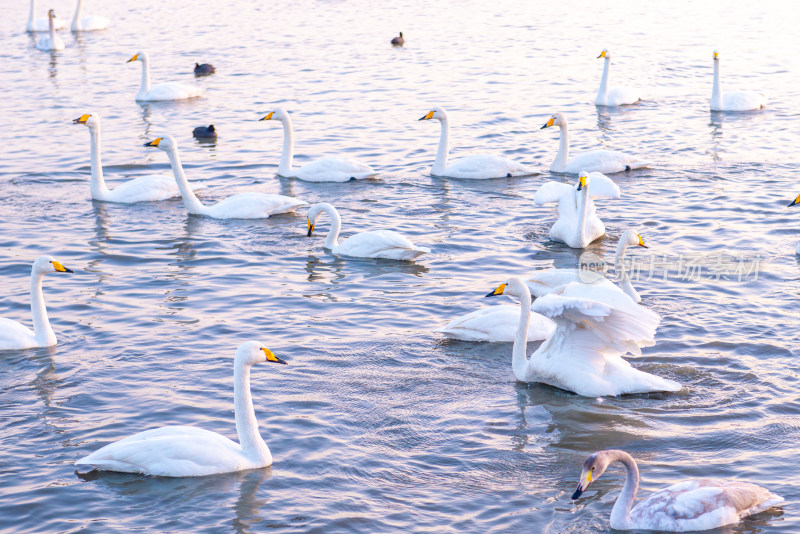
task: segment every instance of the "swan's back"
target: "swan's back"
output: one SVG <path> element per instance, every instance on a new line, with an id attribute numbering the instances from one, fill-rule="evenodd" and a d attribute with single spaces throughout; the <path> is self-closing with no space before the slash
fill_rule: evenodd
<path id="1" fill-rule="evenodd" d="M 578 173 L 583 171 L 588 172 L 597 172 L 608 174 L 641 168 L 648 166 L 649 162 L 644 161 L 619 151 L 603 150 L 592 150 L 577 154 L 568 161 L 566 167 L 562 170 L 552 169 L 557 172 Z"/>
<path id="2" fill-rule="evenodd" d="M 446 177 L 469 179 L 483 179 L 500 178 L 516 176 L 523 176 L 533 174 L 533 171 L 518 163 L 505 157 L 488 154 L 478 154 L 463 157 L 452 161 L 448 165 L 440 174 Z"/>
<path id="3" fill-rule="evenodd" d="M 11 319 L 5 318 L 0 318 L 0 350 L 15 350 L 35 347 L 39 344 L 36 342 L 34 332 L 20 323 Z"/>
<path id="4" fill-rule="evenodd" d="M 477 310 L 455 319 L 437 331 L 442 333 L 451 338 L 469 341 L 510 342 L 514 341 L 520 316 L 520 307 L 515 305 L 498 305 Z M 549 319 L 539 314 L 531 314 L 528 329 L 527 341 L 534 341 L 542 340 L 549 336 L 555 328 L 555 324 Z"/>
<path id="5" fill-rule="evenodd" d="M 767 97 L 763 94 L 751 91 L 727 91 L 722 94 L 722 110 L 733 111 L 743 111 L 759 109 L 765 107 L 767 103 Z"/>
<path id="6" fill-rule="evenodd" d="M 614 106 L 618 106 L 635 104 L 641 100 L 640 91 L 636 88 L 628 86 L 613 86 L 608 89 L 606 96 L 605 103 L 599 105 Z"/>
<path id="7" fill-rule="evenodd" d="M 166 83 L 153 84 L 148 92 L 137 94 L 137 100 L 146 101 L 160 101 L 192 98 L 201 96 L 202 92 L 199 88 L 188 85 L 172 82 L 164 82 Z"/>
<path id="8" fill-rule="evenodd" d="M 416 246 L 404 236 L 391 230 L 373 230 L 359 233 L 349 237 L 333 249 L 334 253 L 357 257 L 364 257 L 403 260 L 412 260 L 421 255 L 430 252 L 428 248 Z"/>
<path id="9" fill-rule="evenodd" d="M 333 156 L 328 156 L 311 162 L 301 167 L 294 170 L 295 177 L 305 181 L 320 182 L 341 182 L 348 181 L 352 179 L 363 179 L 374 175 L 375 171 L 371 167 L 361 164 L 356 159 Z"/>
<path id="10" fill-rule="evenodd" d="M 153 201 L 159 201 L 180 196 L 180 192 L 173 177 L 165 175 L 147 175 L 132 179 L 121 184 L 116 187 L 108 193 L 107 198 L 101 199 L 107 201 L 121 203 L 131 203 Z"/>
<path id="11" fill-rule="evenodd" d="M 243 219 L 264 218 L 274 214 L 291 212 L 298 207 L 307 203 L 291 197 L 276 194 L 254 193 L 238 193 L 207 208 L 207 215 L 222 219 Z"/>

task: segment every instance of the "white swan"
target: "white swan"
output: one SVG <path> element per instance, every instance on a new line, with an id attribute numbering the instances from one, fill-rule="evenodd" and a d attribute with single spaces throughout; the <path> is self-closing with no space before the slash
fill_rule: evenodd
<path id="1" fill-rule="evenodd" d="M 583 152 L 571 158 L 569 156 L 569 131 L 566 117 L 560 113 L 555 113 L 540 129 L 544 129 L 554 126 L 560 126 L 560 144 L 558 152 L 550 170 L 556 172 L 577 174 L 582 171 L 591 172 L 600 172 L 606 174 L 632 170 L 647 167 L 650 163 L 619 151 L 601 150 L 594 150 Z"/>
<path id="2" fill-rule="evenodd" d="M 281 158 L 278 170 L 278 176 L 298 179 L 311 182 L 343 182 L 351 180 L 368 178 L 373 176 L 377 173 L 371 168 L 358 162 L 355 159 L 331 156 L 322 158 L 311 162 L 298 168 L 293 168 L 293 159 L 294 137 L 293 128 L 289 113 L 282 108 L 277 108 L 259 120 L 277 120 L 281 122 L 284 130 L 284 140 Z"/>
<path id="3" fill-rule="evenodd" d="M 800 204 L 800 195 L 798 195 L 793 202 L 791 202 L 787 207 L 791 207 L 795 205 Z M 800 244 L 799 242 L 796 248 L 796 254 L 800 255 Z"/>
<path id="4" fill-rule="evenodd" d="M 43 35 L 39 37 L 35 46 L 37 49 L 46 51 L 53 50 L 61 50 L 65 48 L 65 45 L 63 41 L 55 32 L 55 28 L 54 24 L 55 14 L 51 8 L 48 12 L 49 26 L 49 30 L 47 35 Z"/>
<path id="5" fill-rule="evenodd" d="M 641 302 L 641 297 L 632 285 L 624 260 L 625 252 L 629 246 L 637 246 L 647 248 L 641 236 L 636 230 L 628 229 L 621 236 L 617 245 L 615 257 L 615 267 L 620 288 L 637 304 Z"/>
<path id="6" fill-rule="evenodd" d="M 312 205 L 309 209 L 307 216 L 308 231 L 307 236 L 312 236 L 314 229 L 321 214 L 326 213 L 331 219 L 331 228 L 324 242 L 324 247 L 330 249 L 333 254 L 366 258 L 378 258 L 398 260 L 412 260 L 423 254 L 431 252 L 429 248 L 416 246 L 404 236 L 391 230 L 379 230 L 362 232 L 352 235 L 339 244 L 338 239 L 341 228 L 341 219 L 335 207 L 325 202 Z"/>
<path id="7" fill-rule="evenodd" d="M 105 17 L 94 15 L 82 15 L 82 0 L 78 0 L 75 13 L 71 25 L 71 29 L 73 32 L 82 31 L 90 31 L 106 29 L 110 21 Z"/>
<path id="8" fill-rule="evenodd" d="M 730 91 L 722 92 L 720 85 L 719 58 L 717 50 L 713 52 L 714 67 L 714 76 L 710 109 L 713 111 L 743 111 L 760 109 L 766 106 L 767 102 L 767 98 L 764 94 L 752 91 Z"/>
<path id="9" fill-rule="evenodd" d="M 212 475 L 265 467 L 272 464 L 271 452 L 259 433 L 250 390 L 250 369 L 255 363 L 265 362 L 287 364 L 258 341 L 247 341 L 237 349 L 234 360 L 234 401 L 235 419 L 239 444 L 217 433 L 190 426 L 170 426 L 153 429 L 138 433 L 108 445 L 75 462 L 76 466 L 88 466 L 101 470 L 171 477 L 188 477 Z"/>
<path id="10" fill-rule="evenodd" d="M 640 347 L 653 345 L 655 331 L 660 320 L 658 315 L 635 303 L 613 284 L 592 284 L 570 283 L 538 298 L 531 307 L 531 291 L 521 278 L 513 277 L 488 294 L 489 297 L 506 293 L 520 298 L 520 316 L 512 353 L 512 366 L 515 377 L 521 382 L 540 382 L 588 397 L 606 396 L 657 391 L 677 391 L 682 388 L 678 383 L 637 370 L 620 356 L 626 353 L 641 354 Z M 555 320 L 557 328 L 528 359 L 526 355 L 526 336 L 528 323 L 532 310 Z"/>
<path id="11" fill-rule="evenodd" d="M 613 106 L 611 107 L 634 104 L 641 100 L 640 92 L 637 88 L 626 86 L 616 86 L 608 87 L 608 82 L 610 62 L 610 53 L 605 48 L 597 58 L 604 58 L 604 67 L 601 82 L 595 102 L 599 106 Z"/>
<path id="12" fill-rule="evenodd" d="M 192 86 L 173 82 L 169 82 L 151 85 L 149 69 L 149 60 L 148 55 L 144 52 L 139 52 L 126 62 L 140 61 L 142 64 L 142 76 L 140 88 L 135 99 L 138 101 L 163 101 L 187 99 L 201 96 L 202 92 L 199 88 Z"/>
<path id="13" fill-rule="evenodd" d="M 593 198 L 620 198 L 620 190 L 614 182 L 603 174 L 596 172 L 591 173 L 581 172 L 576 186 L 572 186 L 559 182 L 551 181 L 544 184 L 537 190 L 534 196 L 534 204 L 541 205 L 557 202 L 559 218 L 552 226 L 550 232 L 550 239 L 562 242 L 573 248 L 583 248 L 606 233 L 603 223 L 596 214 Z"/>
<path id="14" fill-rule="evenodd" d="M 54 272 L 67 273 L 73 273 L 73 271 L 65 267 L 51 256 L 40 256 L 33 264 L 31 271 L 31 283 L 30 288 L 31 310 L 33 321 L 33 331 L 16 321 L 5 318 L 0 318 L 0 350 L 11 350 L 53 346 L 57 344 L 57 340 L 49 322 L 42 291 L 42 280 L 45 274 Z"/>
<path id="15" fill-rule="evenodd" d="M 434 119 L 439 121 L 441 128 L 439 145 L 435 161 L 431 171 L 432 176 L 455 178 L 474 179 L 486 179 L 506 177 L 530 175 L 533 171 L 514 161 L 507 158 L 488 154 L 469 155 L 448 163 L 450 130 L 448 116 L 445 110 L 440 107 L 435 107 L 420 119 L 420 121 Z"/>
<path id="16" fill-rule="evenodd" d="M 156 147 L 166 152 L 170 161 L 174 176 L 181 194 L 185 207 L 190 214 L 207 216 L 219 219 L 247 219 L 266 218 L 274 214 L 293 212 L 297 207 L 308 203 L 293 198 L 281 195 L 260 193 L 240 193 L 227 198 L 211 206 L 206 206 L 201 203 L 194 194 L 183 169 L 178 152 L 177 143 L 171 135 L 161 137 L 143 145 L 150 147 Z"/>
<path id="17" fill-rule="evenodd" d="M 26 28 L 28 32 L 49 32 L 49 17 L 43 17 L 35 18 L 35 0 L 30 0 L 30 4 L 29 17 Z M 57 17 L 54 17 L 53 24 L 55 30 L 63 29 L 65 26 L 65 22 Z"/>
<path id="18" fill-rule="evenodd" d="M 448 338 L 469 341 L 504 342 L 510 342 L 514 340 L 516 333 L 516 325 L 519 315 L 518 307 L 513 305 L 499 305 L 479 309 L 450 321 L 447 325 L 434 331 L 444 334 Z M 526 341 L 533 341 L 542 340 L 548 337 L 556 327 L 554 322 L 539 314 L 533 313 L 529 322 Z"/>
<path id="19" fill-rule="evenodd" d="M 692 479 L 677 483 L 651 494 L 633 507 L 639 483 L 639 473 L 635 460 L 627 453 L 620 450 L 603 450 L 592 454 L 583 464 L 579 485 L 571 499 L 577 499 L 587 488 L 589 484 L 601 476 L 610 464 L 618 461 L 625 467 L 626 477 L 622 490 L 611 511 L 610 526 L 616 530 L 649 530 L 675 532 L 698 531 L 707 530 L 739 522 L 743 518 L 768 509 L 784 499 L 764 488 L 750 483 L 735 480 L 721 481 L 706 479 Z"/>
<path id="20" fill-rule="evenodd" d="M 112 191 L 107 188 L 104 178 L 101 160 L 101 140 L 100 117 L 94 113 L 83 115 L 72 122 L 76 124 L 84 124 L 89 128 L 91 143 L 91 195 L 94 200 L 119 203 L 131 203 L 147 201 L 159 201 L 178 196 L 180 192 L 177 185 L 172 177 L 167 175 L 149 175 L 136 178 L 121 184 Z"/>

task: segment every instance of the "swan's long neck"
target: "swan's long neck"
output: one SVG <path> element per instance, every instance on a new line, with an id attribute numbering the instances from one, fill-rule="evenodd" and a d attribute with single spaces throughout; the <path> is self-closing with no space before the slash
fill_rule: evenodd
<path id="1" fill-rule="evenodd" d="M 175 179 L 181 194 L 185 206 L 188 212 L 192 214 L 207 214 L 208 208 L 201 203 L 193 192 L 184 172 L 178 152 L 176 148 L 172 148 L 166 151 L 170 161 Z"/>
<path id="2" fill-rule="evenodd" d="M 323 245 L 327 248 L 332 249 L 338 245 L 338 238 L 341 228 L 341 219 L 337 210 L 331 205 L 325 204 L 322 209 L 331 217 L 331 227 Z"/>
<path id="3" fill-rule="evenodd" d="M 625 253 L 629 244 L 621 239 L 617 246 L 615 257 L 615 267 L 620 288 L 637 303 L 641 302 L 641 298 L 633 287 L 624 262 Z"/>
<path id="4" fill-rule="evenodd" d="M 34 336 L 37 343 L 42 346 L 51 346 L 56 344 L 56 337 L 50 325 L 42 292 L 42 281 L 45 274 L 32 271 L 31 276 L 30 299 L 31 297 L 31 311 L 33 320 L 34 332 Z"/>
<path id="5" fill-rule="evenodd" d="M 552 167 L 555 168 L 564 168 L 567 164 L 569 156 L 569 135 L 568 124 L 566 120 L 562 118 L 559 122 L 560 134 L 560 138 L 559 149 Z"/>
<path id="6" fill-rule="evenodd" d="M 82 0 L 78 0 L 75 13 L 72 21 L 71 26 L 72 30 L 77 30 L 81 29 L 80 26 L 80 20 L 82 13 Z"/>
<path id="7" fill-rule="evenodd" d="M 531 307 L 532 301 L 530 292 L 525 285 L 525 289 L 520 297 L 520 317 L 512 351 L 512 368 L 514 373 L 518 380 L 524 381 L 526 374 L 528 363 L 526 352 L 527 348 L 527 338 L 529 322 L 531 314 Z"/>
<path id="8" fill-rule="evenodd" d="M 250 388 L 250 365 L 243 364 L 235 366 L 234 373 L 234 396 L 236 428 L 243 455 L 252 461 L 266 460 L 270 457 L 270 453 L 258 430 L 258 423 L 253 406 Z"/>
<path id="9" fill-rule="evenodd" d="M 712 93 L 711 102 L 712 108 L 720 109 L 722 106 L 722 93 L 720 83 L 720 77 L 719 60 L 714 60 L 714 75 Z"/>
<path id="10" fill-rule="evenodd" d="M 91 183 L 90 188 L 92 198 L 98 200 L 104 200 L 110 192 L 105 184 L 101 160 L 101 151 L 100 126 L 98 124 L 90 129 L 91 171 Z"/>
<path id="11" fill-rule="evenodd" d="M 293 149 L 294 141 L 293 126 L 290 117 L 286 116 L 281 122 L 282 122 L 284 134 L 284 139 L 282 153 L 278 171 L 278 174 L 285 176 L 291 176 L 293 164 Z"/>
<path id="12" fill-rule="evenodd" d="M 587 180 L 583 188 L 579 193 L 578 200 L 579 217 L 578 222 L 578 229 L 580 242 L 584 244 L 586 237 L 586 222 L 591 200 L 589 194 L 589 181 Z"/>
<path id="13" fill-rule="evenodd" d="M 446 117 L 440 120 L 441 129 L 440 134 L 440 139 L 436 158 L 432 170 L 432 174 L 437 175 L 441 174 L 447 166 L 449 151 L 449 132 L 450 132 L 448 119 Z"/>
<path id="14" fill-rule="evenodd" d="M 607 95 L 608 80 L 610 63 L 610 58 L 605 56 L 604 61 L 604 65 L 602 77 L 600 86 L 597 97 L 597 100 L 605 103 Z"/>
<path id="15" fill-rule="evenodd" d="M 141 83 L 140 87 L 139 94 L 143 94 L 149 92 L 151 88 L 150 76 L 149 69 L 149 61 L 146 55 L 142 54 L 139 60 L 142 64 L 142 74 Z"/>
<path id="16" fill-rule="evenodd" d="M 28 31 L 33 31 L 34 29 L 34 22 L 35 18 L 34 14 L 35 10 L 35 0 L 31 0 L 30 2 L 30 6 L 29 17 L 27 27 Z"/>
<path id="17" fill-rule="evenodd" d="M 49 15 L 49 12 L 48 14 L 48 20 L 49 30 L 50 42 L 52 47 L 55 47 L 55 38 L 54 17 Z"/>
<path id="18" fill-rule="evenodd" d="M 622 463 L 626 471 L 626 478 L 622 490 L 615 503 L 612 509 L 610 520 L 612 528 L 621 530 L 630 529 L 630 512 L 633 505 L 636 494 L 638 490 L 639 476 L 638 468 L 633 458 L 628 453 L 618 450 L 614 452 L 614 460 Z"/>

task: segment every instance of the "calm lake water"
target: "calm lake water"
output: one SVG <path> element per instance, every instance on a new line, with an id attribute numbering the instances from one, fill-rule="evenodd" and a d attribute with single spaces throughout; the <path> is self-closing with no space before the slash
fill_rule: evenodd
<path id="1" fill-rule="evenodd" d="M 27 2 L 6 2 L 0 25 L 4 122 L 0 191 L 0 315 L 30 324 L 28 287 L 31 261 L 52 253 L 76 274 L 46 277 L 44 288 L 58 347 L 0 353 L 0 529 L 6 532 L 606 532 L 622 473 L 614 468 L 576 502 L 571 501 L 585 456 L 601 448 L 624 448 L 640 462 L 642 494 L 691 476 L 745 479 L 786 497 L 784 505 L 718 533 L 799 532 L 797 462 L 800 451 L 798 356 L 800 210 L 785 207 L 798 194 L 800 40 L 793 3 L 597 2 L 335 2 L 189 2 L 143 0 L 134 4 L 87 1 L 85 9 L 111 18 L 109 30 L 79 35 L 61 31 L 67 49 L 53 54 L 37 50 L 26 32 Z M 676 270 L 635 282 L 647 306 L 663 317 L 656 340 L 633 365 L 684 384 L 681 392 L 592 400 L 544 386 L 516 383 L 510 367 L 511 345 L 446 341 L 431 331 L 458 315 L 488 305 L 482 296 L 510 276 L 549 266 L 574 267 L 579 253 L 547 239 L 556 210 L 531 204 L 538 185 L 558 177 L 547 172 L 558 146 L 557 131 L 538 129 L 555 110 L 569 116 L 574 150 L 601 147 L 626 150 L 654 161 L 652 170 L 614 176 L 623 198 L 597 202 L 608 234 L 588 249 L 610 259 L 620 233 L 637 227 L 651 248 L 631 252 L 643 262 L 698 258 L 707 266 L 726 253 L 752 268 L 741 280 L 679 275 Z M 269 191 L 337 205 L 345 232 L 393 227 L 433 251 L 416 263 L 339 259 L 321 249 L 327 220 L 307 239 L 304 210 L 259 221 L 223 221 L 188 216 L 179 200 L 131 205 L 92 202 L 89 192 L 89 133 L 71 120 L 90 111 L 103 117 L 103 156 L 109 185 L 154 169 L 169 172 L 165 153 L 141 145 L 168 132 L 177 139 L 190 180 L 206 185 L 206 203 L 242 191 Z M 241 341 L 260 338 L 290 365 L 254 367 L 252 387 L 260 429 L 276 460 L 270 469 L 197 479 L 168 479 L 101 473 L 79 478 L 72 462 L 107 443 L 158 425 L 195 425 L 233 437 L 232 356 Z M 453 155 L 491 151 L 540 169 L 538 177 L 481 181 L 430 178 L 439 125 L 416 120 L 436 104 L 449 109 Z M 280 124 L 256 121 L 278 104 L 293 113 L 297 163 L 332 154 L 353 156 L 381 172 L 377 180 L 320 185 L 275 177 L 282 143 Z M 124 63 L 140 49 L 150 53 L 152 80 L 194 83 L 205 89 L 205 97 L 187 102 L 137 104 L 140 65 Z M 758 113 L 709 113 L 713 49 L 719 49 L 725 87 L 766 91 L 771 106 Z M 606 46 L 613 53 L 611 80 L 645 88 L 648 100 L 620 111 L 592 105 L 603 65 L 596 57 Z M 220 133 L 217 144 L 201 144 L 190 137 L 193 127 L 214 123 Z M 74 2 L 55 0 L 38 5 L 70 20 Z M 218 74 L 194 80 L 194 62 L 214 63 Z M 393 50 L 388 40 L 402 30 L 407 46 Z"/>

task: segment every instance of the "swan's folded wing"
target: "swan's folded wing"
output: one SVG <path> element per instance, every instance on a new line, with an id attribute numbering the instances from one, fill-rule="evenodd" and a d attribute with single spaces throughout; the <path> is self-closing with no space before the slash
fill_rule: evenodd
<path id="1" fill-rule="evenodd" d="M 590 179 L 589 188 L 589 194 L 591 198 L 620 198 L 620 190 L 616 183 L 605 175 L 599 172 L 592 172 L 588 174 Z"/>
<path id="2" fill-rule="evenodd" d="M 562 196 L 571 193 L 575 187 L 571 185 L 553 181 L 549 181 L 540 186 L 535 193 L 534 198 L 534 203 L 537 205 L 542 205 L 552 203 L 557 203 Z"/>

